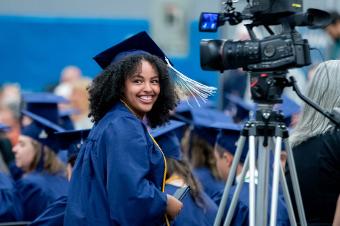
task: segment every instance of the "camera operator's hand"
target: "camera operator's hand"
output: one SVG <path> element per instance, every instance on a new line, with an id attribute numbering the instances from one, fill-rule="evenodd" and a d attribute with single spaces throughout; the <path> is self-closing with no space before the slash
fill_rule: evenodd
<path id="1" fill-rule="evenodd" d="M 183 203 L 174 197 L 174 196 L 167 194 L 167 204 L 166 213 L 169 218 L 169 220 L 173 220 L 178 215 L 180 211 L 183 206 Z"/>

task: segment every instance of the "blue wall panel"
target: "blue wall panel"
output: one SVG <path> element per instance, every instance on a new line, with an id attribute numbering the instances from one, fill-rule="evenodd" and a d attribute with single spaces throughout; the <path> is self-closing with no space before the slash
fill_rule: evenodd
<path id="1" fill-rule="evenodd" d="M 135 20 L 117 19 L 113 20 L 103 19 L 75 19 L 53 18 L 19 17 L 0 17 L 0 83 L 7 82 L 19 82 L 24 90 L 40 91 L 48 86 L 58 82 L 60 72 L 64 66 L 72 64 L 80 67 L 85 75 L 93 77 L 101 70 L 92 59 L 94 55 L 120 41 L 128 36 L 143 30 L 149 31 L 149 24 L 147 20 Z M 200 67 L 199 45 L 201 38 L 217 38 L 217 33 L 202 33 L 198 32 L 198 21 L 190 23 L 189 32 L 189 52 L 188 56 L 178 58 L 170 57 L 176 68 L 188 76 L 206 84 L 218 87 L 218 73 L 202 71 Z"/>
<path id="2" fill-rule="evenodd" d="M 149 25 L 147 21 L 143 20 L 113 20 L 91 19 L 62 19 L 42 18 L 20 17 L 0 17 L 0 83 L 7 82 L 19 82 L 24 89 L 38 91 L 50 84 L 58 81 L 60 72 L 63 67 L 70 64 L 77 65 L 82 69 L 84 74 L 92 77 L 98 73 L 100 69 L 92 59 L 94 55 L 124 38 L 137 32 L 144 30 L 148 31 Z"/>

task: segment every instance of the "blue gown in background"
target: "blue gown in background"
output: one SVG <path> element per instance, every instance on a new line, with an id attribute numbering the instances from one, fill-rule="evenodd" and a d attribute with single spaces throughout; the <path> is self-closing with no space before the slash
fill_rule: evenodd
<path id="1" fill-rule="evenodd" d="M 23 212 L 23 221 L 32 221 L 37 218 L 40 214 L 44 212 L 49 205 L 62 196 L 67 195 L 68 189 L 68 182 L 65 176 L 57 175 L 52 175 L 45 172 L 32 172 L 25 175 L 19 180 L 15 184 L 16 190 L 22 206 Z"/>
<path id="2" fill-rule="evenodd" d="M 239 197 L 239 201 L 238 202 L 234 213 L 232 222 L 231 222 L 230 226 L 248 226 L 249 224 L 249 183 L 245 182 L 242 187 Z M 277 211 L 277 221 L 276 225 L 279 226 L 290 226 L 290 224 L 288 214 L 284 200 L 279 196 L 278 200 Z M 229 194 L 225 214 L 221 225 L 223 225 L 224 220 L 226 216 L 234 194 L 236 189 L 236 186 L 232 186 Z M 223 189 L 218 195 L 217 204 L 219 204 L 222 198 L 223 193 Z M 268 226 L 269 224 L 269 220 L 270 206 L 271 198 L 269 198 L 268 213 Z M 269 193 L 271 197 L 271 189 L 269 189 Z"/>
<path id="3" fill-rule="evenodd" d="M 36 219 L 28 226 L 59 226 L 63 225 L 65 212 L 67 201 L 67 196 L 61 196 L 61 197 L 57 199 L 57 200 L 47 207 L 47 209 Z"/>
<path id="4" fill-rule="evenodd" d="M 203 199 L 206 205 L 204 209 L 196 204 L 194 200 L 190 194 L 187 194 L 182 201 L 184 206 L 179 214 L 171 224 L 173 226 L 212 226 L 214 222 L 217 212 L 217 206 L 203 191 Z M 166 193 L 173 195 L 179 187 L 170 184 L 166 184 L 165 189 Z"/>
<path id="5" fill-rule="evenodd" d="M 155 145 L 147 131 L 146 126 L 121 103 L 119 102 L 94 126 L 82 147 L 76 161 L 71 181 L 64 223 L 66 225 L 97 225 L 144 226 L 163 225 L 167 202 L 166 194 L 161 191 L 164 173 L 164 160 L 163 155 L 159 148 Z"/>
<path id="6" fill-rule="evenodd" d="M 8 222 L 21 220 L 22 216 L 22 212 L 21 205 L 16 195 L 15 196 L 14 186 L 13 182 L 10 177 L 0 172 L 0 222 Z"/>
<path id="7" fill-rule="evenodd" d="M 215 200 L 219 198 L 217 196 L 219 195 L 220 191 L 224 189 L 225 183 L 225 182 L 216 179 L 208 168 L 202 167 L 198 168 L 195 168 L 193 171 L 194 176 L 198 179 L 202 186 L 204 191 L 212 200 L 217 201 Z"/>

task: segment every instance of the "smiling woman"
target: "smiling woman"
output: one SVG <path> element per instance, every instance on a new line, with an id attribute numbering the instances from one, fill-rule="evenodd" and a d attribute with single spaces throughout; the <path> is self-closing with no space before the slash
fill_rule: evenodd
<path id="1" fill-rule="evenodd" d="M 65 217 L 65 225 L 146 225 L 153 226 L 160 225 L 174 218 L 181 209 L 182 203 L 172 196 L 164 193 L 166 170 L 166 162 L 162 151 L 148 132 L 146 124 L 152 127 L 164 124 L 169 119 L 170 111 L 174 109 L 178 100 L 173 83 L 169 76 L 166 64 L 164 54 L 146 33 L 142 32 L 97 55 L 94 59 L 105 70 L 94 79 L 89 88 L 90 114 L 95 124 L 80 151 L 73 173 Z"/>
<path id="2" fill-rule="evenodd" d="M 160 93 L 159 76 L 154 68 L 148 61 L 142 60 L 141 63 L 141 70 L 137 72 L 137 73 L 126 80 L 125 83 L 124 97 L 125 103 L 129 103 L 132 110 L 143 120 L 144 115 L 151 110 L 158 97 L 159 93 Z"/>

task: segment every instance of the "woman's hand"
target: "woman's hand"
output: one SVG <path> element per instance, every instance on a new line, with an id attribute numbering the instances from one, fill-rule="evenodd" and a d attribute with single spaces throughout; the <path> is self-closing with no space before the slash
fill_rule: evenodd
<path id="1" fill-rule="evenodd" d="M 179 213 L 182 207 L 183 207 L 183 203 L 174 197 L 174 196 L 167 194 L 167 204 L 166 213 L 170 219 L 168 220 L 173 220 Z"/>

